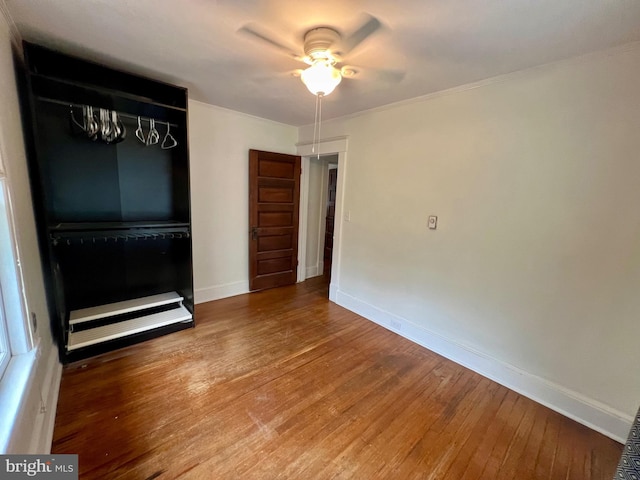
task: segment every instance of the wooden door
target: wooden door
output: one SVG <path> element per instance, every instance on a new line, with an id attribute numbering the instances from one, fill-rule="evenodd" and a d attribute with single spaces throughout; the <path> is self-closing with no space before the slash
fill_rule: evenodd
<path id="1" fill-rule="evenodd" d="M 331 278 L 332 252 L 334 231 L 335 215 L 335 206 L 337 183 L 337 169 L 330 169 L 329 171 L 326 216 L 323 266 L 324 276 L 328 283 Z"/>
<path id="2" fill-rule="evenodd" d="M 299 198 L 301 163 L 301 158 L 297 156 L 254 150 L 249 151 L 249 248 L 250 290 L 254 291 L 291 284 L 297 282 Z"/>

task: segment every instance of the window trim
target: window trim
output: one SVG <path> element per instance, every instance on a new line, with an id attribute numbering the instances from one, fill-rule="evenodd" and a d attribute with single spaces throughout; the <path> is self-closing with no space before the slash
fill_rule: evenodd
<path id="1" fill-rule="evenodd" d="M 29 322 L 26 294 L 22 272 L 10 193 L 9 183 L 2 169 L 2 156 L 0 151 L 0 301 L 0 309 L 2 309 L 2 325 L 7 354 L 2 360 L 4 367 L 0 374 L 0 454 L 9 452 L 13 433 L 30 383 L 34 378 L 36 362 L 40 351 L 39 346 L 34 340 L 34 335 Z"/>
<path id="2" fill-rule="evenodd" d="M 4 312 L 4 305 L 2 297 L 2 292 L 0 287 L 0 382 L 3 377 L 12 356 L 9 342 L 6 324 L 6 316 Z"/>
<path id="3" fill-rule="evenodd" d="M 4 324 L 6 329 L 11 356 L 27 353 L 35 347 L 34 337 L 30 326 L 24 284 L 21 269 L 18 245 L 8 182 L 2 171 L 0 169 L 0 254 L 2 258 L 0 264 L 0 287 L 2 294 L 2 302 L 4 313 Z"/>

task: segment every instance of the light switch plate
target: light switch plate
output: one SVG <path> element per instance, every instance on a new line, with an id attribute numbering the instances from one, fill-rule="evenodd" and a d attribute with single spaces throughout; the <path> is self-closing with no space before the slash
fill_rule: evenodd
<path id="1" fill-rule="evenodd" d="M 437 227 L 437 216 L 433 216 L 433 215 L 428 217 L 428 228 L 431 229 L 436 229 Z"/>

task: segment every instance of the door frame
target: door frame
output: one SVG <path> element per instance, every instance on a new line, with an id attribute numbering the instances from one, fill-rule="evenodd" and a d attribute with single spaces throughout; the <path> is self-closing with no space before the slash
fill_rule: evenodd
<path id="1" fill-rule="evenodd" d="M 313 152 L 313 142 L 303 142 L 296 144 L 297 154 L 302 157 L 301 161 L 300 204 L 298 250 L 298 283 L 306 279 L 306 250 L 308 219 L 309 189 L 309 175 L 310 157 L 317 155 L 323 155 L 338 154 L 338 172 L 336 198 L 336 209 L 335 218 L 333 252 L 331 274 L 331 282 L 329 288 L 329 299 L 335 302 L 340 282 L 340 272 L 342 244 L 342 235 L 344 219 L 344 199 L 347 162 L 348 136 L 343 136 L 319 140 L 316 144 L 318 152 Z"/>

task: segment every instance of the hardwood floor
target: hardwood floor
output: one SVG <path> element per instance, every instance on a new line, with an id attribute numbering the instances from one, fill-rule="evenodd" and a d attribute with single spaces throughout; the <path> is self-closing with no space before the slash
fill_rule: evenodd
<path id="1" fill-rule="evenodd" d="M 298 285 L 197 305 L 197 327 L 65 367 L 63 375 L 53 442 L 53 453 L 78 453 L 81 479 L 318 479 L 341 478 L 366 479 L 542 479 L 611 480 L 623 446 L 327 301 L 326 285 L 315 279 Z"/>

